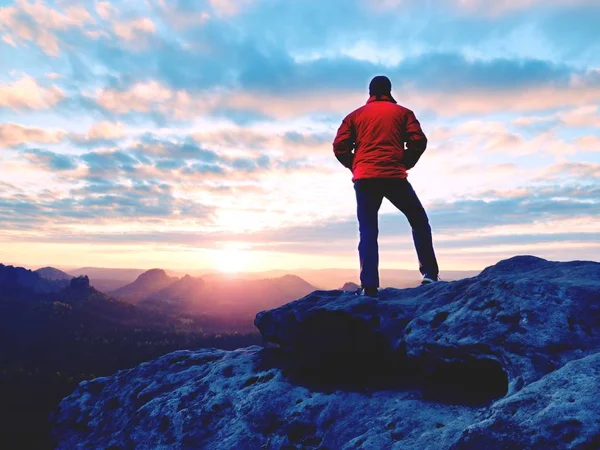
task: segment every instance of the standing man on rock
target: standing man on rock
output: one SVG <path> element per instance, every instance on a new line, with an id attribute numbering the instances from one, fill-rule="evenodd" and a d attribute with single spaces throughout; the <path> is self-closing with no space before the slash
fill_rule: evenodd
<path id="1" fill-rule="evenodd" d="M 426 212 L 407 178 L 407 171 L 415 166 L 427 147 L 427 139 L 414 112 L 398 104 L 391 94 L 391 82 L 386 76 L 375 76 L 369 84 L 369 98 L 366 104 L 346 116 L 338 130 L 333 146 L 334 153 L 339 162 L 352 171 L 357 203 L 357 212 L 360 236 L 359 249 L 361 287 L 355 294 L 378 298 L 379 287 L 378 214 L 384 196 L 406 216 L 412 228 L 412 234 L 419 262 L 419 268 L 423 278 L 422 284 L 429 284 L 438 281 L 439 270 L 433 246 L 431 230 Z"/>

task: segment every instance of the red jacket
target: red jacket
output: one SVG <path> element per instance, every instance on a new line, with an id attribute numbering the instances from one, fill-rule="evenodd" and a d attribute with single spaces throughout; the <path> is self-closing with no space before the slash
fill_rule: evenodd
<path id="1" fill-rule="evenodd" d="M 336 157 L 344 166 L 352 170 L 353 174 L 352 181 L 367 178 L 406 178 L 408 169 L 412 168 L 426 149 L 427 139 L 421 128 L 420 124 L 412 111 L 399 105 L 391 97 L 383 96 L 378 98 L 371 96 L 365 105 L 350 113 L 343 121 L 339 128 L 333 144 L 333 150 Z"/>

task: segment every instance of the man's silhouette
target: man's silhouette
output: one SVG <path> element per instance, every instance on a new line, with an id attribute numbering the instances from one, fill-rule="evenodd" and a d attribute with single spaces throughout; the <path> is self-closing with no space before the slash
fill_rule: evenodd
<path id="1" fill-rule="evenodd" d="M 410 224 L 424 285 L 438 280 L 439 271 L 432 242 L 431 230 L 426 212 L 407 178 L 407 171 L 415 165 L 426 149 L 427 139 L 412 111 L 397 104 L 391 93 L 391 82 L 386 76 L 377 76 L 369 83 L 369 98 L 366 104 L 346 116 L 338 130 L 333 146 L 335 156 L 343 165 L 351 170 L 356 193 L 360 238 L 359 248 L 361 289 L 356 294 L 377 297 L 379 284 L 378 261 L 378 212 L 384 196 L 406 216 Z"/>

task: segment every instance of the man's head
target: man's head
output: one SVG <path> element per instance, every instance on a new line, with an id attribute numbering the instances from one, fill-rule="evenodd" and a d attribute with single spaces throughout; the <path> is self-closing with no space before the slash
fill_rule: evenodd
<path id="1" fill-rule="evenodd" d="M 391 93 L 391 82 L 388 77 L 380 75 L 373 78 L 369 85 L 369 95 L 379 97 L 383 95 L 388 97 L 394 102 L 396 102 Z"/>

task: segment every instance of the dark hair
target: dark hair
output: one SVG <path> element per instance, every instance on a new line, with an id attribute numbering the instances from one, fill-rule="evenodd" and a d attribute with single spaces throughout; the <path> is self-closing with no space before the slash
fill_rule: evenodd
<path id="1" fill-rule="evenodd" d="M 389 95 L 391 92 L 391 82 L 388 77 L 381 75 L 373 78 L 369 85 L 369 94 L 377 96 L 384 95 Z"/>

